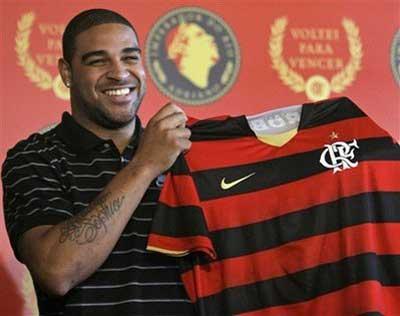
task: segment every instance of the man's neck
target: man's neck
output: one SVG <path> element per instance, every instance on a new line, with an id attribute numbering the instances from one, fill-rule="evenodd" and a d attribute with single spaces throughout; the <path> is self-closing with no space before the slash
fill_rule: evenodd
<path id="1" fill-rule="evenodd" d="M 116 130 L 100 130 L 96 135 L 103 139 L 110 139 L 113 141 L 120 153 L 124 153 L 123 152 L 126 147 L 130 142 L 133 134 L 134 134 L 135 130 L 135 125 L 136 119 L 135 119 L 128 125 L 120 129 Z"/>
<path id="2" fill-rule="evenodd" d="M 131 140 L 132 136 L 135 132 L 136 118 L 131 122 L 127 125 L 121 128 L 117 129 L 108 129 L 100 126 L 86 119 L 82 119 L 81 117 L 76 117 L 72 115 L 78 124 L 79 124 L 93 133 L 100 138 L 105 140 L 109 140 L 111 139 L 119 151 L 121 153 L 122 153 Z"/>

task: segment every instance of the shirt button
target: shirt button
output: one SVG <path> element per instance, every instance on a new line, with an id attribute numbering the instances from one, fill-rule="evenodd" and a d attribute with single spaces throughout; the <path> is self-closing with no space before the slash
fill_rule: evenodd
<path id="1" fill-rule="evenodd" d="M 105 142 L 104 147 L 108 149 L 109 147 L 110 149 L 110 144 L 106 143 Z"/>

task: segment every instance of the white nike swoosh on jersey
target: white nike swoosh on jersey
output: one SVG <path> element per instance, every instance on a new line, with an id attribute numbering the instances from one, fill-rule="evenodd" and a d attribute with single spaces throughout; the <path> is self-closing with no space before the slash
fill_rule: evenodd
<path id="1" fill-rule="evenodd" d="M 252 173 L 246 176 L 231 182 L 228 182 L 227 184 L 225 177 L 222 179 L 220 185 L 222 190 L 227 190 L 246 180 L 256 174 L 255 172 Z"/>

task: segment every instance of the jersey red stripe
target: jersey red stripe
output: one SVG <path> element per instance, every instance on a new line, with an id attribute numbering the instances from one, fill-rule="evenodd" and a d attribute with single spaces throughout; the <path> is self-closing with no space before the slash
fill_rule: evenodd
<path id="1" fill-rule="evenodd" d="M 170 172 L 165 179 L 164 188 L 160 195 L 159 201 L 164 203 L 171 207 L 192 205 L 197 207 L 199 204 L 199 198 L 195 189 L 193 179 L 190 175 L 176 175 L 172 176 Z M 172 177 L 174 178 L 172 182 Z"/>
<path id="2" fill-rule="evenodd" d="M 363 161 L 355 168 L 349 169 L 342 173 L 341 177 L 337 177 L 337 184 L 332 179 L 331 170 L 311 177 L 264 190 L 201 202 L 204 214 L 210 231 L 212 231 L 241 226 L 262 221 L 303 209 L 336 200 L 340 197 L 345 197 L 361 193 L 375 191 L 400 191 L 400 161 Z M 247 210 L 240 212 L 231 212 L 232 209 Z M 292 194 L 299 190 L 306 194 Z M 219 220 L 221 216 L 225 217 L 223 221 Z M 399 174 L 393 177 L 393 172 Z M 374 178 L 371 174 L 379 175 Z M 166 200 L 167 205 L 172 201 Z"/>

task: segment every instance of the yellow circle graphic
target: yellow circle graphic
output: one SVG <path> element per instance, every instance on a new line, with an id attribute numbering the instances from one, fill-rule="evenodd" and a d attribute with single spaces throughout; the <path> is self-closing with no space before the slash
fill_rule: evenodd
<path id="1" fill-rule="evenodd" d="M 398 84 L 400 85 L 400 29 L 398 29 L 394 37 L 391 48 L 391 66 L 393 74 Z"/>
<path id="2" fill-rule="evenodd" d="M 329 81 L 324 77 L 319 75 L 315 75 L 310 77 L 307 81 L 305 85 L 305 91 L 308 98 L 312 101 L 318 101 L 329 98 L 331 92 L 330 85 Z"/>

